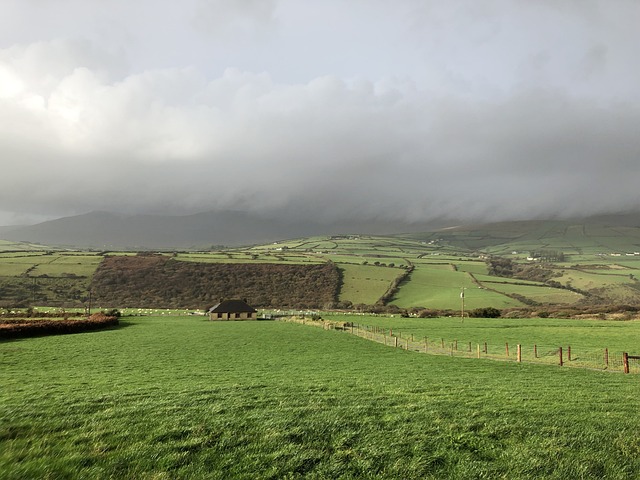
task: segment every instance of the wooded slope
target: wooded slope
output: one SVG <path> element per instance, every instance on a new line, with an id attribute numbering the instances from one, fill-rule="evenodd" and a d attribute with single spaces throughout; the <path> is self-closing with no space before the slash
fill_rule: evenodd
<path id="1" fill-rule="evenodd" d="M 207 308 L 226 298 L 242 298 L 255 307 L 274 307 L 319 308 L 336 301 L 339 292 L 340 274 L 334 263 L 307 265 L 194 263 L 178 261 L 162 255 L 138 255 L 134 256 L 107 256 L 99 266 L 93 278 L 91 286 L 95 305 L 102 307 Z"/>

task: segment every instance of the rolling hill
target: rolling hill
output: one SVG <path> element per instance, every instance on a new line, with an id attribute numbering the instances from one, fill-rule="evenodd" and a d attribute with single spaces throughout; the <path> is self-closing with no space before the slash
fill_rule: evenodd
<path id="1" fill-rule="evenodd" d="M 185 276 L 207 268 L 204 264 L 225 264 L 224 269 L 240 271 L 245 264 L 261 265 L 260 276 L 269 276 L 269 269 L 277 270 L 282 265 L 314 265 L 332 262 L 340 272 L 340 284 L 333 303 L 346 308 L 393 307 L 399 308 L 457 310 L 461 308 L 460 293 L 465 291 L 465 308 L 529 309 L 532 313 L 607 306 L 608 310 L 640 305 L 640 227 L 636 226 L 640 217 L 632 215 L 573 220 L 558 220 L 466 225 L 393 235 L 327 234 L 282 240 L 289 230 L 278 230 L 279 223 L 255 219 L 249 215 L 229 212 L 222 214 L 204 214 L 187 217 L 121 217 L 103 212 L 32 226 L 32 233 L 42 229 L 51 243 L 65 235 L 85 240 L 110 232 L 112 241 L 122 233 L 121 242 L 140 234 L 139 241 L 155 236 L 157 242 L 145 245 L 178 245 L 187 238 L 211 239 L 213 223 L 221 228 L 215 239 L 229 241 L 258 237 L 254 230 L 264 226 L 263 234 L 269 240 L 249 246 L 217 247 L 208 241 L 200 251 L 173 247 L 172 262 L 181 264 Z M 0 244 L 0 301 L 8 306 L 15 303 L 72 304 L 85 302 L 96 271 L 114 249 L 103 243 L 99 252 L 87 253 L 7 241 Z M 266 305 L 287 304 L 286 292 L 277 292 Z M 109 299 L 109 304 L 118 305 L 120 293 L 114 292 Z M 152 304 L 167 304 L 160 293 Z M 326 299 L 314 304 L 326 305 Z M 187 291 L 185 299 L 194 297 Z M 126 304 L 134 305 L 129 297 Z"/>
<path id="2" fill-rule="evenodd" d="M 277 218 L 268 218 L 241 211 L 221 211 L 184 215 L 125 215 L 106 212 L 95 212 L 53 220 L 27 226 L 0 227 L 0 238 L 8 241 L 38 243 L 43 245 L 105 250 L 201 249 L 224 246 L 252 245 L 297 237 L 351 233 L 382 234 L 423 231 L 435 228 L 438 223 L 418 223 L 356 220 L 337 223 L 318 223 Z"/>

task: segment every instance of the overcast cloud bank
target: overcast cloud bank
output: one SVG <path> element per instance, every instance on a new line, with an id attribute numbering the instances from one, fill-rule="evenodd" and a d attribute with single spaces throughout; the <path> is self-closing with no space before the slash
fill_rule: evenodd
<path id="1" fill-rule="evenodd" d="M 53 3 L 12 1 L 0 35 L 0 150 L 3 182 L 0 192 L 0 223 L 100 210 L 130 213 L 183 213 L 232 209 L 328 222 L 358 217 L 423 221 L 439 217 L 492 220 L 583 215 L 640 208 L 639 72 L 632 47 L 640 40 L 634 21 L 640 10 L 634 1 L 543 2 L 460 1 L 455 9 L 437 2 L 402 1 L 396 6 L 383 2 L 327 2 L 191 0 L 178 9 L 172 2 L 109 3 L 65 0 Z M 57 13 L 50 23 L 40 17 Z"/>

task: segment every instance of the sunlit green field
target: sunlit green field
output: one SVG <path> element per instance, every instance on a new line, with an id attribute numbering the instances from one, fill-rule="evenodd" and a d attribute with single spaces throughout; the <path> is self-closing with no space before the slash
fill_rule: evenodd
<path id="1" fill-rule="evenodd" d="M 411 280 L 401 286 L 392 303 L 401 306 L 417 306 L 429 308 L 461 309 L 461 289 L 465 287 L 465 303 L 468 308 L 476 308 L 489 305 L 499 308 L 511 306 L 522 306 L 521 302 L 495 292 L 483 289 L 474 284 L 471 277 L 464 272 L 454 271 L 450 265 L 431 265 L 417 268 L 411 275 Z"/>
<path id="2" fill-rule="evenodd" d="M 403 272 L 399 269 L 386 267 L 378 267 L 371 265 L 362 265 L 340 264 L 343 274 L 343 286 L 340 292 L 340 300 L 348 300 L 355 304 L 375 304 L 378 299 L 384 294 L 393 280 Z"/>
<path id="3" fill-rule="evenodd" d="M 341 321 L 348 319 L 365 330 L 369 327 L 378 327 L 377 332 L 400 337 L 400 347 L 407 338 L 411 340 L 411 348 L 422 351 L 425 338 L 432 353 L 476 357 L 477 348 L 487 346 L 487 352 L 480 357 L 514 361 L 518 358 L 516 347 L 520 343 L 523 362 L 559 364 L 559 348 L 563 347 L 563 359 L 567 367 L 591 368 L 622 371 L 622 353 L 626 351 L 630 355 L 640 355 L 640 320 L 622 321 L 591 319 L 554 319 L 550 318 L 510 319 L 501 318 L 489 319 L 452 317 L 444 318 L 408 318 L 368 315 L 341 315 L 326 313 L 322 318 Z M 629 363 L 632 371 L 640 374 L 640 361 L 634 360 Z M 605 364 L 605 354 L 609 364 Z M 390 337 L 387 343 L 391 345 Z"/>
<path id="4" fill-rule="evenodd" d="M 194 317 L 151 317 L 125 320 L 121 329 L 84 334 L 29 339 L 0 343 L 0 478 L 427 478 L 634 478 L 640 475 L 640 441 L 637 437 L 640 384 L 637 376 L 543 366 L 425 355 L 390 348 L 341 332 L 278 322 L 210 322 Z"/>

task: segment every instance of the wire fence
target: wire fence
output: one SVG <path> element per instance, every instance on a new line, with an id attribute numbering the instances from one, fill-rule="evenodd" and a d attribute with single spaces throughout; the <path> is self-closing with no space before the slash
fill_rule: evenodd
<path id="1" fill-rule="evenodd" d="M 523 363 L 535 363 L 568 367 L 640 374 L 640 356 L 635 356 L 619 351 L 611 351 L 607 348 L 595 349 L 576 349 L 569 345 L 521 344 L 492 344 L 486 341 L 481 343 L 438 337 L 425 337 L 419 338 L 413 335 L 405 335 L 392 329 L 349 322 L 330 321 L 296 317 L 278 319 L 282 321 L 298 323 L 322 328 L 326 330 L 338 330 L 395 348 L 427 354 Z"/>

